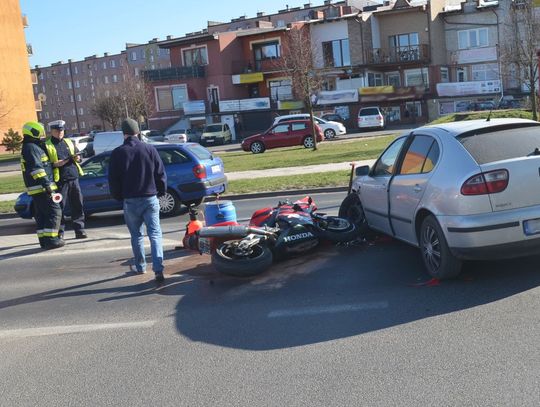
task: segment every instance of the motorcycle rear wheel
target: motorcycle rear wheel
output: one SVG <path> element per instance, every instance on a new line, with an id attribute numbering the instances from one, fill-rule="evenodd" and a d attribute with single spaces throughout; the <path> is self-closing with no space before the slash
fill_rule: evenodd
<path id="1" fill-rule="evenodd" d="M 320 235 L 324 238 L 334 242 L 348 242 L 358 238 L 359 232 L 355 224 L 344 218 L 332 216 L 325 216 L 323 221 L 317 222 Z"/>
<path id="2" fill-rule="evenodd" d="M 265 245 L 258 244 L 253 246 L 253 251 L 250 256 L 242 257 L 235 256 L 233 252 L 234 245 L 236 241 L 227 241 L 220 245 L 212 255 L 212 263 L 216 270 L 221 273 L 232 276 L 241 277 L 251 277 L 262 273 L 270 267 L 273 261 L 273 256 L 271 250 Z"/>

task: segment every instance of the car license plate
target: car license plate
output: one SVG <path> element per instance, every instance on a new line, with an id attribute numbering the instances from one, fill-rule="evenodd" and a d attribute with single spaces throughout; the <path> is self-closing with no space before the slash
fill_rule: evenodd
<path id="1" fill-rule="evenodd" d="M 204 140 L 208 143 L 213 143 L 214 141 L 214 139 L 206 139 Z"/>
<path id="2" fill-rule="evenodd" d="M 538 219 L 525 220 L 523 223 L 523 227 L 525 235 L 529 236 L 532 235 L 540 234 L 540 218 L 536 218 Z"/>
<path id="3" fill-rule="evenodd" d="M 219 165 L 213 165 L 211 168 L 212 173 L 220 173 L 221 171 L 221 166 Z"/>
<path id="4" fill-rule="evenodd" d="M 207 238 L 200 237 L 199 240 L 199 250 L 201 253 L 210 254 L 211 250 L 211 247 L 209 239 Z"/>

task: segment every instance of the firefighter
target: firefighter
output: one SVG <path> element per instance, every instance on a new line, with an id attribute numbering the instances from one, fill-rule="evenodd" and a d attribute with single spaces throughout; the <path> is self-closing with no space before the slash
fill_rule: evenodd
<path id="1" fill-rule="evenodd" d="M 64 246 L 64 241 L 58 237 L 58 233 L 60 224 L 61 210 L 59 204 L 53 201 L 52 196 L 57 187 L 53 181 L 52 168 L 51 164 L 45 150 L 43 143 L 45 136 L 45 130 L 42 124 L 37 122 L 26 122 L 23 127 L 23 142 L 21 154 L 21 167 L 23 175 L 23 179 L 28 193 L 33 199 L 34 216 L 37 226 L 37 233 L 40 246 L 44 249 L 54 249 Z"/>
<path id="2" fill-rule="evenodd" d="M 83 197 L 79 183 L 79 176 L 85 175 L 79 163 L 81 160 L 78 149 L 70 139 L 64 137 L 65 122 L 61 119 L 48 123 L 51 133 L 51 137 L 47 139 L 46 144 L 47 153 L 53 167 L 53 178 L 63 198 L 61 204 L 62 213 L 59 233 L 59 237 L 63 239 L 65 228 L 65 219 L 64 214 L 65 204 L 69 202 L 69 206 L 71 213 L 71 222 L 77 239 L 83 239 L 88 237 L 85 231 L 85 218 L 83 210 Z"/>

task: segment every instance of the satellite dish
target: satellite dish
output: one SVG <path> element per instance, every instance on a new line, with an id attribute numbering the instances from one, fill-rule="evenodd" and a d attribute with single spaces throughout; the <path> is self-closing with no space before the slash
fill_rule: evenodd
<path id="1" fill-rule="evenodd" d="M 45 102 L 46 100 L 46 95 L 43 93 L 39 93 L 38 96 L 38 100 L 42 102 Z"/>

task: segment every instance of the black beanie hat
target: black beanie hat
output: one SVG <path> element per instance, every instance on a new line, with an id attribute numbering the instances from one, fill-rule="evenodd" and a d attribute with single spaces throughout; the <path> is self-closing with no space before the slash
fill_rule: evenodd
<path id="1" fill-rule="evenodd" d="M 130 118 L 128 118 L 121 122 L 121 129 L 124 134 L 129 135 L 135 135 L 139 133 L 139 128 L 138 123 L 134 120 Z"/>

